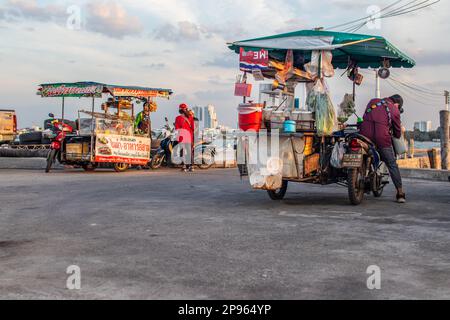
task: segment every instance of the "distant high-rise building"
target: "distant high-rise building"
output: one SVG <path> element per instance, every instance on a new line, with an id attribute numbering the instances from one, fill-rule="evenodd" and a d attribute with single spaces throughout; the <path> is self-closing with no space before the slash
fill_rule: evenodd
<path id="1" fill-rule="evenodd" d="M 205 129 L 209 128 L 214 129 L 218 127 L 218 122 L 217 115 L 215 109 L 216 108 L 212 105 L 207 105 L 209 106 L 204 107 L 204 113 L 203 111 L 204 119 L 203 117 L 204 127 Z"/>
<path id="2" fill-rule="evenodd" d="M 428 132 L 432 131 L 432 122 L 430 121 L 422 121 L 418 122 L 415 122 L 414 125 L 414 130 L 417 130 L 421 132 Z"/>
<path id="3" fill-rule="evenodd" d="M 196 118 L 200 121 L 203 121 L 203 108 L 201 107 L 195 106 L 193 109 L 194 114 Z"/>

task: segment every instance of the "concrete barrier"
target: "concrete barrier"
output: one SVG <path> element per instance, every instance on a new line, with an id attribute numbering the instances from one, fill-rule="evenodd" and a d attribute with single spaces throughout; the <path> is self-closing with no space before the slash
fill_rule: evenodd
<path id="1" fill-rule="evenodd" d="M 46 167 L 46 159 L 42 158 L 16 158 L 0 157 L 0 169 L 23 170 L 40 170 L 44 171 Z M 61 170 L 65 168 L 63 166 L 57 162 L 52 166 L 52 170 Z"/>
<path id="2" fill-rule="evenodd" d="M 401 168 L 401 173 L 403 178 L 414 179 L 428 180 L 437 181 L 450 181 L 450 171 L 446 170 L 421 169 L 409 169 Z"/>

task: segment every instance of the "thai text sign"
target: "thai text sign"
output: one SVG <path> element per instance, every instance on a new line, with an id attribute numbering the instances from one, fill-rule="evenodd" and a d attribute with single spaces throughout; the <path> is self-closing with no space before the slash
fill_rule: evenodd
<path id="1" fill-rule="evenodd" d="M 102 91 L 103 90 L 102 86 L 96 85 L 88 85 L 66 84 L 62 84 L 58 85 L 45 85 L 41 87 L 38 93 L 43 97 L 101 97 Z"/>
<path id="2" fill-rule="evenodd" d="M 147 165 L 150 160 L 151 140 L 147 137 L 124 136 L 116 135 L 97 134 L 96 139 L 95 158 L 95 162 L 104 163 L 125 163 L 135 165 Z"/>
<path id="3" fill-rule="evenodd" d="M 120 88 L 112 88 L 112 92 L 113 96 L 118 97 L 169 97 L 169 92 L 165 91 L 151 90 L 138 89 Z"/>

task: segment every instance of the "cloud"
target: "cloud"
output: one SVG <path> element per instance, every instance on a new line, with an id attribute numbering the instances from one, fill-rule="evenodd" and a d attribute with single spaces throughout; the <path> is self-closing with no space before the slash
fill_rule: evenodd
<path id="1" fill-rule="evenodd" d="M 62 6 L 54 4 L 44 5 L 40 6 L 36 0 L 9 0 L 6 4 L 5 9 L 0 10 L 0 18 L 11 20 L 23 19 L 30 20 L 35 20 L 44 22 L 47 21 L 52 21 L 60 19 L 64 19 L 66 16 L 65 8 Z"/>
<path id="2" fill-rule="evenodd" d="M 128 58 L 139 58 L 150 57 L 154 55 L 154 54 L 147 51 L 142 51 L 144 52 L 129 53 L 125 53 L 120 55 L 121 57 Z"/>
<path id="3" fill-rule="evenodd" d="M 148 69 L 159 70 L 163 69 L 167 66 L 163 63 L 153 63 L 146 65 L 142 66 L 142 68 Z"/>
<path id="4" fill-rule="evenodd" d="M 450 52 L 446 51 L 441 51 L 443 52 L 422 52 L 420 53 L 415 57 L 417 62 L 418 66 L 444 66 L 442 65 L 450 66 Z"/>
<path id="5" fill-rule="evenodd" d="M 99 33 L 114 38 L 121 39 L 126 36 L 140 34 L 143 29 L 142 21 L 137 17 L 129 15 L 122 5 L 121 5 L 116 1 L 109 0 L 101 3 L 90 3 L 87 7 L 89 11 L 87 19 L 87 26 L 88 30 Z"/>
<path id="6" fill-rule="evenodd" d="M 231 68 L 235 69 L 239 67 L 239 62 L 238 58 L 235 53 L 234 53 L 230 51 L 230 52 L 214 58 L 213 60 L 204 63 L 203 65 L 205 66 L 209 66 L 225 68 L 229 69 Z"/>
<path id="7" fill-rule="evenodd" d="M 198 99 L 204 102 L 208 103 L 212 102 L 217 101 L 229 100 L 232 95 L 232 85 L 229 90 L 212 90 L 198 91 L 194 93 L 194 96 Z"/>
<path id="8" fill-rule="evenodd" d="M 155 30 L 154 35 L 155 39 L 165 40 L 171 42 L 177 42 L 185 40 L 196 41 L 200 40 L 203 35 L 209 36 L 207 30 L 192 22 L 188 21 L 180 21 L 175 25 L 167 23 L 163 25 Z"/>
<path id="9" fill-rule="evenodd" d="M 306 25 L 305 20 L 298 18 L 293 18 L 284 21 L 283 26 L 275 30 L 276 33 L 285 33 L 299 30 L 307 28 L 307 23 Z"/>
<path id="10" fill-rule="evenodd" d="M 230 88 L 234 85 L 235 81 L 235 79 L 231 78 L 223 79 L 220 75 L 216 75 L 214 76 L 210 76 L 208 79 L 208 83 L 213 85 L 220 86 L 226 86 L 229 88 Z"/>

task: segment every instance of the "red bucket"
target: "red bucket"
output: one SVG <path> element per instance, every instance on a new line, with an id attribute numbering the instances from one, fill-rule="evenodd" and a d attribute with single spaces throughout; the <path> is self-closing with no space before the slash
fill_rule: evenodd
<path id="1" fill-rule="evenodd" d="M 239 115 L 239 128 L 244 131 L 252 131 L 259 132 L 261 128 L 262 116 L 263 118 L 262 106 L 258 104 L 243 104 L 238 107 Z"/>

